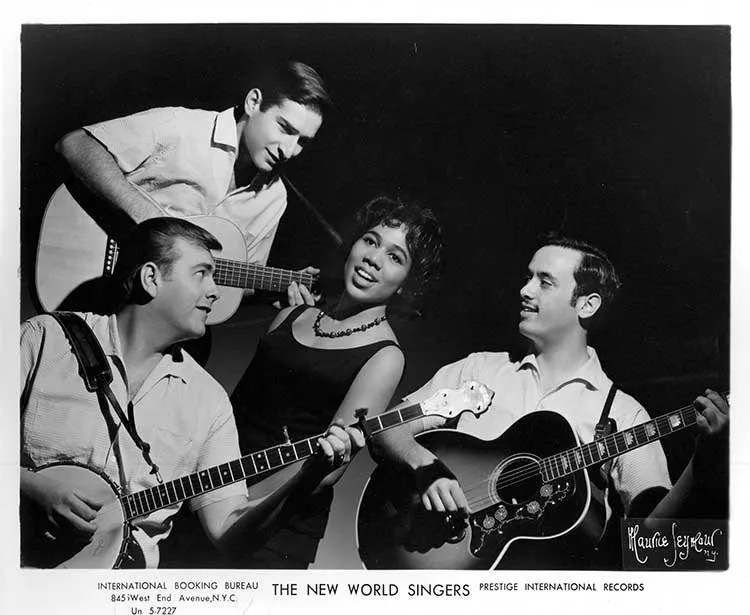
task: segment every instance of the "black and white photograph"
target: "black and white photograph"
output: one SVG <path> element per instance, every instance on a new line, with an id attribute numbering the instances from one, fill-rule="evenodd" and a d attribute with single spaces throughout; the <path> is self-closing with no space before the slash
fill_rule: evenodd
<path id="1" fill-rule="evenodd" d="M 434 599 L 453 610 L 464 601 L 548 596 L 606 602 L 691 578 L 720 584 L 736 563 L 734 500 L 739 491 L 730 438 L 736 314 L 732 313 L 733 173 L 734 77 L 732 24 L 444 23 L 23 23 L 20 28 L 18 338 L 5 340 L 19 367 L 17 574 L 46 575 L 58 588 L 71 570 L 98 575 L 85 583 L 90 602 L 116 613 L 253 612 L 254 595 L 268 601 L 262 611 L 323 610 L 333 594 L 366 611 L 399 599 L 406 608 L 424 608 Z"/>

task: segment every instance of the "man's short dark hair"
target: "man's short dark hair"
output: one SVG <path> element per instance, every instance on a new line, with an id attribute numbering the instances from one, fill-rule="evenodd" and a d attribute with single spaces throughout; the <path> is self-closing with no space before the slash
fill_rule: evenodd
<path id="1" fill-rule="evenodd" d="M 415 203 L 406 203 L 400 199 L 387 196 L 378 196 L 361 207 L 355 214 L 356 228 L 354 238 L 349 247 L 370 229 L 380 224 L 396 229 L 402 225 L 406 227 L 406 243 L 411 259 L 411 268 L 402 289 L 401 298 L 410 304 L 417 303 L 438 280 L 442 269 L 443 236 L 440 224 L 432 211 Z"/>
<path id="2" fill-rule="evenodd" d="M 168 276 L 174 263 L 181 255 L 175 243 L 180 238 L 196 246 L 210 250 L 221 250 L 221 244 L 212 234 L 186 220 L 172 217 L 157 217 L 143 221 L 132 230 L 121 243 L 114 273 L 114 277 L 119 293 L 119 307 L 129 304 L 143 304 L 149 300 L 139 280 L 140 272 L 143 265 L 149 262 L 155 263 L 163 274 Z"/>
<path id="3" fill-rule="evenodd" d="M 281 104 L 285 100 L 290 100 L 314 110 L 322 116 L 334 105 L 320 76 L 313 68 L 301 62 L 291 61 L 277 64 L 268 64 L 258 69 L 254 78 L 249 84 L 249 88 L 258 88 L 262 94 L 260 110 L 264 111 L 272 106 Z"/>
<path id="4" fill-rule="evenodd" d="M 575 287 L 570 301 L 573 306 L 579 297 L 595 293 L 601 296 L 601 306 L 595 315 L 587 321 L 587 325 L 598 325 L 614 302 L 621 284 L 615 268 L 606 253 L 600 249 L 585 241 L 571 238 L 552 233 L 543 237 L 540 243 L 540 247 L 555 246 L 577 251 L 581 254 L 581 258 L 574 272 Z"/>

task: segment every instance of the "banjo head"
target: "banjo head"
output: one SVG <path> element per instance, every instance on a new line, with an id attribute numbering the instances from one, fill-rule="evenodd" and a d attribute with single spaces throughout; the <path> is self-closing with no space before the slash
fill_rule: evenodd
<path id="1" fill-rule="evenodd" d="M 71 530 L 53 526 L 39 507 L 22 497 L 21 505 L 21 565 L 25 567 L 46 568 L 79 568 L 102 569 L 118 567 L 125 555 L 125 550 L 130 540 L 130 529 L 117 495 L 117 486 L 106 476 L 85 466 L 66 463 L 59 463 L 40 467 L 37 471 L 57 481 L 64 482 L 74 488 L 106 501 L 92 522 L 98 528 L 89 539 Z"/>

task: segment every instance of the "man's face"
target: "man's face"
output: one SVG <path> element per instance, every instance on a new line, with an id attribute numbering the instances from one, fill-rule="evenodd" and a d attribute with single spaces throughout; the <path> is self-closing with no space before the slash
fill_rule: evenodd
<path id="1" fill-rule="evenodd" d="M 315 110 L 285 98 L 280 104 L 270 106 L 264 111 L 260 111 L 260 103 L 246 107 L 248 119 L 241 135 L 240 147 L 244 149 L 255 167 L 262 171 L 270 171 L 279 160 L 287 160 L 298 156 L 307 144 L 314 139 L 322 123 L 322 116 Z"/>
<path id="2" fill-rule="evenodd" d="M 175 342 L 199 337 L 205 333 L 206 320 L 213 304 L 218 298 L 218 289 L 213 279 L 214 261 L 210 252 L 204 248 L 180 238 L 176 238 L 174 247 L 180 254 L 168 270 L 161 272 L 158 292 L 153 301 L 154 306 L 165 328 L 170 329 Z"/>
<path id="3" fill-rule="evenodd" d="M 571 299 L 576 286 L 574 274 L 582 255 L 574 250 L 557 246 L 545 246 L 535 253 L 528 267 L 527 280 L 520 292 L 521 303 L 519 329 L 522 335 L 539 345 L 563 339 L 579 327 L 577 305 L 571 305 Z"/>

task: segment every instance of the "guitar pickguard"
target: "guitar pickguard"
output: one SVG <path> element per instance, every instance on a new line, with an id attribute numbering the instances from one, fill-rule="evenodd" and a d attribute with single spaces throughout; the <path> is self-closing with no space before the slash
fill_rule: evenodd
<path id="1" fill-rule="evenodd" d="M 517 536 L 535 533 L 532 529 L 543 524 L 548 513 L 554 514 L 553 508 L 560 504 L 575 492 L 575 482 L 571 480 L 563 480 L 553 483 L 544 483 L 538 490 L 536 496 L 524 502 L 499 502 L 469 516 L 469 523 L 471 530 L 470 552 L 477 558 L 488 558 L 499 551 L 509 540 Z"/>

